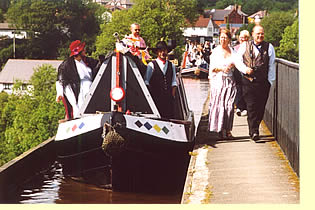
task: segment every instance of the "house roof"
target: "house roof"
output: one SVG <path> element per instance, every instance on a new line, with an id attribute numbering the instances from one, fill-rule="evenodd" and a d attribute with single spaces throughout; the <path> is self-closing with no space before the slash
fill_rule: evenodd
<path id="1" fill-rule="evenodd" d="M 202 15 L 200 15 L 197 21 L 193 24 L 189 24 L 188 27 L 207 27 L 209 23 L 210 19 L 209 17 L 207 18 L 206 18 Z"/>
<path id="2" fill-rule="evenodd" d="M 37 60 L 17 59 L 9 59 L 0 73 L 0 83 L 14 83 L 15 80 L 20 80 L 25 83 L 27 83 L 30 79 L 34 72 L 34 69 L 44 64 L 49 64 L 53 66 L 53 67 L 57 69 L 58 67 L 62 62 L 62 60 Z"/>
<path id="3" fill-rule="evenodd" d="M 238 14 L 244 16 L 249 16 L 242 11 L 241 10 L 241 6 L 239 5 L 229 5 L 229 6 L 224 9 L 227 10 L 231 10 L 231 11 L 235 9 L 236 9 Z"/>
<path id="4" fill-rule="evenodd" d="M 132 6 L 134 3 L 132 1 L 128 0 L 113 0 L 109 1 L 105 4 L 108 6 L 115 6 L 116 4 L 116 7 L 121 7 L 126 9 L 127 6 Z"/>
<path id="5" fill-rule="evenodd" d="M 210 16 L 211 15 L 212 15 L 212 19 L 216 21 L 220 21 L 219 20 L 223 21 L 225 16 L 226 16 L 231 13 L 232 10 L 218 9 L 213 9 L 208 12 Z"/>
<path id="6" fill-rule="evenodd" d="M 214 28 L 220 28 L 219 24 L 218 26 L 214 21 L 212 21 Z"/>
<path id="7" fill-rule="evenodd" d="M 206 17 L 210 17 L 211 14 L 213 20 L 216 21 L 224 21 L 224 17 L 227 16 L 235 9 L 239 15 L 245 16 L 249 16 L 248 15 L 241 11 L 241 6 L 238 5 L 237 8 L 235 5 L 231 5 L 223 9 L 217 9 L 205 10 L 205 15 Z"/>
<path id="8" fill-rule="evenodd" d="M 127 4 L 132 5 L 135 3 L 131 0 L 121 0 L 121 3 L 127 5 Z"/>
<path id="9" fill-rule="evenodd" d="M 232 23 L 230 24 L 229 24 L 231 28 L 234 27 L 232 28 L 236 27 L 234 28 L 239 28 L 243 26 L 243 24 L 236 24 Z M 220 24 L 220 27 L 225 27 L 228 25 L 226 24 Z"/>
<path id="10" fill-rule="evenodd" d="M 106 5 L 105 4 L 105 9 L 106 8 L 113 11 L 114 10 L 116 9 L 121 10 L 125 10 L 127 9 L 121 6 Z"/>
<path id="11" fill-rule="evenodd" d="M 15 28 L 10 26 L 9 23 L 5 22 L 4 23 L 0 23 L 0 30 L 14 30 Z"/>
<path id="12" fill-rule="evenodd" d="M 259 11 L 249 16 L 249 18 L 255 18 L 257 16 L 260 18 L 262 18 L 266 16 L 267 12 L 266 10 L 262 11 Z"/>

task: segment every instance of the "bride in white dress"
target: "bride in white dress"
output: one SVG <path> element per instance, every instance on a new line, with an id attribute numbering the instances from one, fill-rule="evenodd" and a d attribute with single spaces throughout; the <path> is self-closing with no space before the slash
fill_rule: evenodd
<path id="1" fill-rule="evenodd" d="M 210 83 L 210 96 L 209 117 L 209 121 L 208 130 L 211 132 L 218 132 L 222 139 L 225 132 L 226 134 L 226 139 L 233 139 L 232 133 L 231 133 L 233 125 L 234 115 L 234 101 L 236 94 L 236 85 L 233 76 L 233 71 L 238 69 L 234 68 L 235 63 L 242 65 L 239 60 L 236 54 L 230 46 L 231 34 L 228 29 L 221 30 L 219 39 L 220 41 L 220 45 L 214 49 L 210 57 L 209 77 Z"/>

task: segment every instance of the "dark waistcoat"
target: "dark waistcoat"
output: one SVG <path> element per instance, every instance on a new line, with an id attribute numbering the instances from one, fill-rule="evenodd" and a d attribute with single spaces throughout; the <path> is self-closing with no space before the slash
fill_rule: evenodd
<path id="1" fill-rule="evenodd" d="M 171 63 L 167 61 L 168 63 L 168 65 L 165 76 L 156 61 L 156 60 L 153 61 L 154 69 L 152 76 L 150 80 L 150 85 L 151 91 L 154 97 L 158 97 L 164 95 L 171 95 L 172 91 L 172 84 L 173 72 Z"/>
<path id="2" fill-rule="evenodd" d="M 269 61 L 269 57 L 268 53 L 269 43 L 268 43 L 264 41 L 261 43 L 261 47 L 259 51 L 259 53 L 255 58 L 253 50 L 253 48 L 257 46 L 254 46 L 253 41 L 250 41 L 246 43 L 246 50 L 243 56 L 243 61 L 245 65 L 254 69 L 254 73 L 253 75 L 256 79 L 257 82 L 262 82 L 268 80 Z M 247 79 L 243 78 L 242 82 L 249 82 Z"/>
<path id="3" fill-rule="evenodd" d="M 153 61 L 154 69 L 152 76 L 149 83 L 150 85 L 150 91 L 153 99 L 162 118 L 174 118 L 174 99 L 172 95 L 172 84 L 173 72 L 171 63 L 168 60 L 168 66 L 165 76 L 163 73 L 159 67 L 159 66 L 156 61 Z"/>

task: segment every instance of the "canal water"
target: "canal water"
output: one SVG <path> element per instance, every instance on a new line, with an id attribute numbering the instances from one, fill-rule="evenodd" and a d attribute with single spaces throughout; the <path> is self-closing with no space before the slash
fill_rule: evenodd
<path id="1" fill-rule="evenodd" d="M 35 175 L 30 181 L 25 184 L 16 197 L 11 200 L 10 203 L 35 204 L 39 203 L 50 204 L 56 203 L 57 204 L 179 204 L 181 201 L 182 193 L 176 194 L 159 195 L 149 194 L 131 193 L 113 192 L 110 190 L 98 187 L 94 185 L 87 184 L 64 176 L 62 172 L 62 167 L 58 162 L 54 162 L 47 171 Z M 203 105 L 207 98 L 209 86 L 207 79 L 182 78 L 185 86 L 185 90 L 190 109 L 194 111 L 196 128 L 197 128 L 202 112 Z"/>

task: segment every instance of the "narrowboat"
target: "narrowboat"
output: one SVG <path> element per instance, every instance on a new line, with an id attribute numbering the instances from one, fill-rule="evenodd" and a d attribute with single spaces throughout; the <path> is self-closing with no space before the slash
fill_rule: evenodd
<path id="1" fill-rule="evenodd" d="M 55 138 L 57 161 L 62 164 L 64 175 L 69 176 L 86 178 L 97 173 L 104 173 L 104 183 L 110 185 L 113 191 L 162 193 L 182 192 L 190 159 L 190 152 L 193 148 L 195 141 L 195 132 L 194 113 L 189 109 L 182 79 L 179 74 L 177 78 L 178 86 L 175 99 L 175 119 L 166 119 L 162 118 L 144 81 L 143 75 L 135 57 L 128 53 L 122 53 L 117 51 L 106 57 L 100 68 L 83 105 L 80 110 L 80 117 L 75 119 L 60 123 Z"/>

